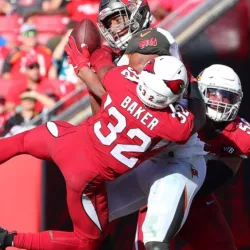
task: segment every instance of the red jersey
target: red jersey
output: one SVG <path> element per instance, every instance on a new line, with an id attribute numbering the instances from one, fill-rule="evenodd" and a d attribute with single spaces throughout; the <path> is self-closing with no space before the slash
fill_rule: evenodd
<path id="1" fill-rule="evenodd" d="M 250 155 L 250 125 L 247 121 L 237 116 L 235 120 L 228 123 L 221 129 L 217 129 L 212 132 L 205 129 L 201 130 L 199 134 L 200 139 L 207 144 L 207 151 L 215 154 L 218 156 L 227 156 L 232 155 L 239 156 L 243 158 L 248 158 Z"/>
<path id="2" fill-rule="evenodd" d="M 16 103 L 14 104 L 19 105 L 21 101 L 20 96 L 22 93 L 26 92 L 28 87 L 26 82 L 25 81 L 21 81 L 18 83 L 14 82 L 11 86 L 6 97 L 6 101 L 9 102 Z M 53 93 L 58 97 L 58 92 L 53 84 L 51 84 L 50 80 L 46 78 L 43 78 L 37 85 L 36 89 L 33 89 L 37 92 L 42 93 L 40 94 L 45 94 L 49 96 L 49 94 Z M 37 100 L 35 110 L 39 112 L 41 112 L 43 108 L 43 104 L 38 101 Z"/>
<path id="3" fill-rule="evenodd" d="M 68 13 L 70 17 L 73 21 L 80 21 L 84 18 L 86 18 L 90 19 L 94 22 L 96 22 L 99 12 L 99 1 L 95 0 L 90 1 L 82 0 L 71 0 L 66 6 Z"/>
<path id="4" fill-rule="evenodd" d="M 163 138 L 170 142 L 177 142 L 181 143 L 187 141 L 193 127 L 193 115 L 185 108 L 179 104 L 176 105 L 177 112 L 173 113 L 170 108 L 162 110 L 151 109 L 145 106 L 139 99 L 136 94 L 136 84 L 138 81 L 138 76 L 129 66 L 121 66 L 110 70 L 104 77 L 103 84 L 107 91 L 102 100 L 102 106 L 99 111 L 95 116 L 89 118 L 85 123 L 90 124 L 88 133 L 91 144 L 94 149 L 92 150 L 101 163 L 102 167 L 101 172 L 106 179 L 111 180 L 120 175 L 128 171 L 142 162 L 155 145 Z"/>
<path id="5" fill-rule="evenodd" d="M 5 64 L 4 71 L 6 72 L 10 72 L 12 76 L 18 79 L 22 76 L 22 78 L 25 71 L 25 65 L 26 55 L 30 53 L 32 51 L 28 51 L 18 50 L 12 54 L 8 57 L 8 61 Z M 47 76 L 49 70 L 52 64 L 52 53 L 50 49 L 42 45 L 37 45 L 34 49 L 38 56 L 38 62 L 40 66 L 40 72 L 41 76 Z"/>

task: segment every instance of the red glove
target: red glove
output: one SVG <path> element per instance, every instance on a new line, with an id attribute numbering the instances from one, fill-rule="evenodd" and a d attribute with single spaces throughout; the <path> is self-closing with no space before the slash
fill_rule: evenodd
<path id="1" fill-rule="evenodd" d="M 87 48 L 87 45 L 83 44 L 82 45 L 81 52 L 79 51 L 77 47 L 74 39 L 73 36 L 70 36 L 67 45 L 65 46 L 65 50 L 68 56 L 68 62 L 73 66 L 76 73 L 77 74 L 81 68 L 86 67 L 90 68 L 89 67 L 90 65 L 90 54 Z"/>
<path id="2" fill-rule="evenodd" d="M 92 66 L 95 70 L 97 73 L 102 67 L 109 66 L 114 66 L 113 61 L 113 50 L 109 47 L 104 45 L 100 48 L 95 50 L 92 54 L 90 60 L 90 62 Z"/>

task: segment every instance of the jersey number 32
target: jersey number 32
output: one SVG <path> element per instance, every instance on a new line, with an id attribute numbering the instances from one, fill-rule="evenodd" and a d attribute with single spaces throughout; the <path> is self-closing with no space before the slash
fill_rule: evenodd
<path id="1" fill-rule="evenodd" d="M 127 152 L 135 152 L 142 153 L 147 150 L 151 143 L 151 138 L 147 135 L 139 128 L 132 128 L 128 130 L 127 135 L 130 139 L 138 138 L 142 141 L 141 145 L 127 144 L 117 144 L 110 152 L 112 156 L 125 165 L 130 168 L 133 168 L 136 164 L 139 158 L 132 157 L 128 158 L 122 153 Z M 117 120 L 117 124 L 115 126 L 109 122 L 107 125 L 108 130 L 111 132 L 107 135 L 105 137 L 101 131 L 102 125 L 100 121 L 96 122 L 94 125 L 94 131 L 96 135 L 100 141 L 103 145 L 109 146 L 116 141 L 118 134 L 122 133 L 125 129 L 127 125 L 126 117 L 117 110 L 114 106 L 110 106 L 112 100 L 108 94 L 104 107 L 108 112 L 109 116 L 113 116 Z"/>

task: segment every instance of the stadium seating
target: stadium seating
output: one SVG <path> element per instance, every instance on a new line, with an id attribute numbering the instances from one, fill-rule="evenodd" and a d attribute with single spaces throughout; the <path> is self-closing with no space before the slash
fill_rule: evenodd
<path id="1" fill-rule="evenodd" d="M 39 33 L 51 33 L 56 35 L 61 34 L 63 34 L 67 29 L 67 24 L 69 23 L 69 19 L 67 16 L 61 15 L 37 15 L 32 18 L 32 22 L 36 25 L 37 28 Z"/>
<path id="2" fill-rule="evenodd" d="M 12 43 L 16 43 L 18 40 L 18 35 L 20 30 L 20 26 L 22 22 L 22 18 L 20 16 L 14 15 L 12 16 L 0 16 L 0 33 L 8 42 Z"/>
<path id="3" fill-rule="evenodd" d="M 48 40 L 54 37 L 59 35 L 64 34 L 67 29 L 67 25 L 69 21 L 69 18 L 63 15 L 37 15 L 32 18 L 32 21 L 36 26 L 38 30 L 38 39 L 39 43 L 43 44 L 47 44 Z"/>
<path id="4" fill-rule="evenodd" d="M 6 94 L 8 93 L 9 87 L 12 85 L 10 84 L 14 81 L 8 79 L 0 78 L 0 96 L 6 96 Z"/>

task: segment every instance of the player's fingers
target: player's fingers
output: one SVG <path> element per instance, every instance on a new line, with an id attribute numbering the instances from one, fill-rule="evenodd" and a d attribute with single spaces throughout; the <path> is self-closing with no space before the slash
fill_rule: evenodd
<path id="1" fill-rule="evenodd" d="M 65 46 L 65 50 L 68 56 L 71 56 L 72 55 L 72 51 L 69 45 L 68 44 Z"/>
<path id="2" fill-rule="evenodd" d="M 84 43 L 82 43 L 81 46 L 82 54 L 86 57 L 90 57 L 90 52 L 89 54 L 88 46 Z"/>
<path id="3" fill-rule="evenodd" d="M 78 51 L 79 53 L 79 51 L 76 45 L 75 40 L 72 35 L 71 37 L 70 35 L 69 40 L 69 42 L 68 43 L 71 49 L 74 50 Z"/>
<path id="4" fill-rule="evenodd" d="M 64 48 L 67 54 L 72 54 L 72 50 L 69 45 L 70 44 L 66 44 Z"/>

